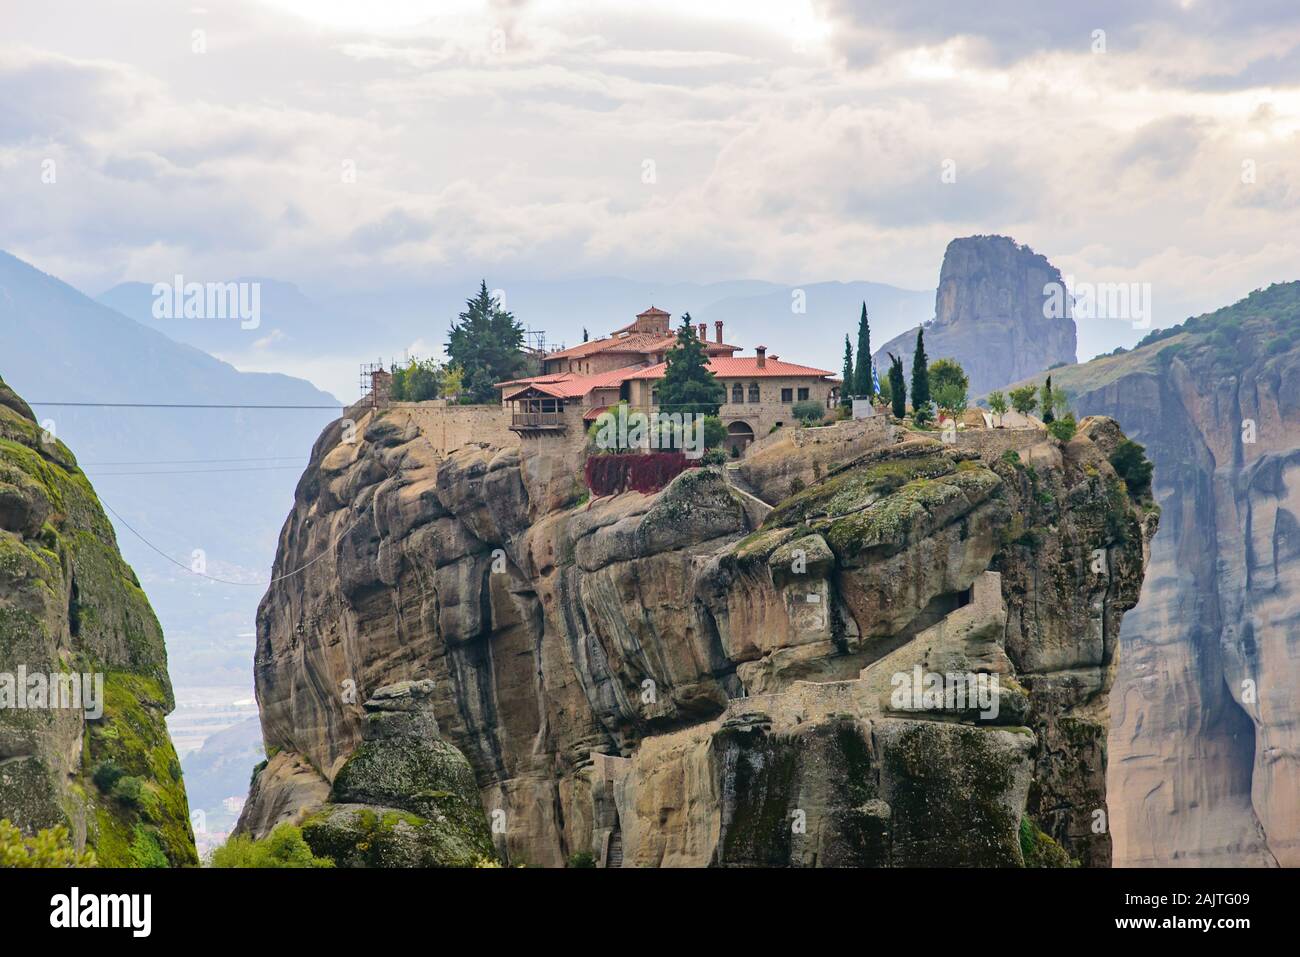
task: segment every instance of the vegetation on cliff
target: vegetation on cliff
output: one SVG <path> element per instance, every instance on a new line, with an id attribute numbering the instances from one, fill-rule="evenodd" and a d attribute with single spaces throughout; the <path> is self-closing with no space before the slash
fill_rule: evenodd
<path id="1" fill-rule="evenodd" d="M 0 659 L 9 671 L 21 665 L 30 673 L 91 675 L 103 678 L 102 717 L 62 708 L 0 711 L 0 739 L 11 756 L 0 773 L 0 813 L 26 834 L 61 825 L 69 829 L 77 849 L 91 849 L 102 866 L 173 866 L 197 863 L 180 768 L 163 719 L 174 706 L 161 630 L 135 575 L 118 554 L 115 535 L 90 484 L 68 448 L 38 425 L 26 405 L 0 380 Z M 96 770 L 108 767 L 121 773 L 100 774 L 96 784 Z"/>

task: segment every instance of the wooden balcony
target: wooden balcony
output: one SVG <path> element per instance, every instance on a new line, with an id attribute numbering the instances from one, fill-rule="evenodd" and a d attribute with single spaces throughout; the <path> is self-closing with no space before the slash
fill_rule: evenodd
<path id="1" fill-rule="evenodd" d="M 563 431 L 566 427 L 564 413 L 559 411 L 517 411 L 512 414 L 510 429 L 517 432 L 536 431 Z"/>

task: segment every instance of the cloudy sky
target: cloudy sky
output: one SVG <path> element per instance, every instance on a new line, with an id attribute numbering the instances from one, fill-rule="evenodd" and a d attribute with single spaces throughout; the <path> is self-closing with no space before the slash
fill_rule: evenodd
<path id="1" fill-rule="evenodd" d="M 855 0 L 677 0 L 635 5 L 622 0 L 443 0 L 224 0 L 202 7 L 165 0 L 1 0 L 0 14 L 0 246 L 95 294 L 122 280 L 269 275 L 328 292 L 490 275 L 532 278 L 616 275 L 661 281 L 759 278 L 782 282 L 867 279 L 933 289 L 945 244 L 956 235 L 1002 232 L 1036 248 L 1077 280 L 1151 282 L 1158 326 L 1236 299 L 1259 284 L 1300 277 L 1300 20 L 1294 0 L 1114 0 L 1080 4 L 1020 0 L 873 2 Z"/>

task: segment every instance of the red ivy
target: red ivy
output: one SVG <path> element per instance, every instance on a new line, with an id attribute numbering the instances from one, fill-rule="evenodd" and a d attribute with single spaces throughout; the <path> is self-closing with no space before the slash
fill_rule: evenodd
<path id="1" fill-rule="evenodd" d="M 663 488 L 683 471 L 698 464 L 698 460 L 689 460 L 682 451 L 665 452 L 605 454 L 589 455 L 584 466 L 584 481 L 595 496 L 604 496 L 626 491 L 653 493 Z"/>

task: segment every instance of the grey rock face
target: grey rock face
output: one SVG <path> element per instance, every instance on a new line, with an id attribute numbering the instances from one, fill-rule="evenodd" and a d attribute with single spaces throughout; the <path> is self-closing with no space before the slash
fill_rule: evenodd
<path id="1" fill-rule="evenodd" d="M 946 249 L 936 294 L 935 319 L 924 329 L 928 359 L 949 358 L 957 360 L 968 374 L 972 398 L 1040 372 L 1059 362 L 1075 363 L 1077 343 L 1074 320 L 1065 315 L 1050 319 L 1044 315 L 1045 286 L 1064 283 L 1060 273 L 1045 257 L 1005 236 L 976 236 L 953 240 Z M 888 342 L 873 354 L 882 377 L 889 364 L 889 352 L 902 359 L 909 384 L 917 330 L 912 329 Z"/>
<path id="2" fill-rule="evenodd" d="M 504 824 L 495 852 L 512 862 L 557 866 L 581 851 L 635 865 L 1019 863 L 1023 821 L 1062 857 L 1095 866 L 1109 862 L 1109 839 L 1088 831 L 1090 810 L 1105 804 L 1104 708 L 1121 616 L 1137 597 L 1149 519 L 1117 491 L 1119 479 L 1089 436 L 1110 434 L 1095 421 L 1035 471 L 995 450 L 957 449 L 917 436 L 826 467 L 824 478 L 773 509 L 759 529 L 718 469 L 689 470 L 653 496 L 630 493 L 577 504 L 556 492 L 570 485 L 536 449 L 463 449 L 440 461 L 421 438 L 395 421 L 363 431 L 377 440 L 349 448 L 330 432 L 319 443 L 283 534 L 279 566 L 309 569 L 270 588 L 259 615 L 256 679 L 268 746 L 281 749 L 257 782 L 245 818 L 257 835 L 279 818 L 305 812 L 315 844 L 363 865 L 347 848 L 384 846 L 384 861 L 419 859 L 399 812 L 432 820 L 421 791 L 461 793 L 472 784 L 452 768 L 462 754 L 483 815 Z M 890 679 L 918 668 L 997 675 L 1006 691 L 1003 713 L 983 719 L 967 709 L 895 709 Z M 293 767 L 312 766 L 331 793 L 315 810 L 294 803 L 311 797 Z M 949 769 L 994 768 L 964 791 Z M 385 816 L 401 839 L 357 836 Z M 1085 572 L 1097 548 L 1109 556 L 1104 574 Z M 368 701 L 359 707 L 339 692 L 350 680 Z M 455 787 L 418 784 L 430 769 Z M 925 831 L 927 812 L 948 822 L 941 831 Z M 806 816 L 806 834 L 790 832 L 795 811 Z"/>

